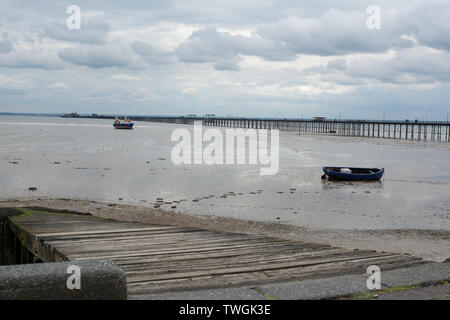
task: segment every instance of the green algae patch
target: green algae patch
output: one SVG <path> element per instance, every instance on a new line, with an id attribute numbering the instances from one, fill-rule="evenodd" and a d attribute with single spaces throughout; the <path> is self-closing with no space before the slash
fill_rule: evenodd
<path id="1" fill-rule="evenodd" d="M 18 211 L 22 212 L 22 214 L 8 217 L 12 222 L 16 223 L 20 222 L 29 217 L 39 215 L 65 215 L 69 216 L 76 215 L 89 216 L 93 218 L 95 218 L 89 213 L 84 213 L 72 211 L 64 209 L 60 210 L 56 209 L 36 207 L 27 207 L 23 208 L 14 208 Z"/>

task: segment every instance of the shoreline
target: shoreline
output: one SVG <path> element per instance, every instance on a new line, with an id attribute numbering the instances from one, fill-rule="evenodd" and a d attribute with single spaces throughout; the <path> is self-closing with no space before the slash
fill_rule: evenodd
<path id="1" fill-rule="evenodd" d="M 408 254 L 428 260 L 440 262 L 450 259 L 450 230 L 409 229 L 349 230 L 343 229 L 312 229 L 280 223 L 252 221 L 226 217 L 184 214 L 132 205 L 109 203 L 87 200 L 65 199 L 59 199 L 12 199 L 0 200 L 0 207 L 25 207 L 35 206 L 63 210 L 63 209 L 92 214 L 98 217 L 122 221 L 164 225 L 171 225 L 183 227 L 191 227 L 208 230 L 259 235 L 298 241 L 331 245 L 351 249 L 373 250 Z"/>

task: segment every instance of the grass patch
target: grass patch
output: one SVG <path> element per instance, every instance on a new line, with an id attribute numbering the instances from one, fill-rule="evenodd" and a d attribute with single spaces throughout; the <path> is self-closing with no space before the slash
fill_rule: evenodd
<path id="1" fill-rule="evenodd" d="M 90 216 L 94 218 L 90 213 L 84 213 L 76 212 L 64 209 L 62 210 L 53 209 L 36 207 L 36 208 L 32 207 L 30 208 L 25 207 L 21 208 L 14 208 L 17 210 L 23 213 L 15 216 L 11 216 L 9 219 L 14 222 L 19 222 L 26 218 L 31 216 L 34 215 L 44 214 L 49 215 L 72 215 L 76 214 L 84 216 Z"/>
<path id="2" fill-rule="evenodd" d="M 412 285 L 408 286 L 394 287 L 381 290 L 380 294 L 381 293 L 389 293 L 403 291 L 417 288 L 422 287 L 419 285 Z"/>

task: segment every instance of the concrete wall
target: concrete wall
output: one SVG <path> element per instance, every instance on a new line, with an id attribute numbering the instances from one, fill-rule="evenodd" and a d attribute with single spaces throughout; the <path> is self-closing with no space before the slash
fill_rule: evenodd
<path id="1" fill-rule="evenodd" d="M 102 299 L 113 300 L 127 299 L 127 285 L 125 275 L 122 269 L 108 261 L 96 260 L 91 261 L 76 261 L 49 263 L 28 264 L 0 266 L 0 299 L 5 300 L 65 300 L 69 299 L 96 300 Z M 80 289 L 75 288 L 69 289 L 67 284 L 76 284 L 76 275 L 74 270 L 70 270 L 69 266 L 75 266 L 79 268 L 79 279 Z"/>
<path id="2" fill-rule="evenodd" d="M 15 235 L 11 235 L 8 225 L 8 217 L 22 214 L 22 212 L 18 210 L 11 208 L 0 208 L 0 265 L 4 265 L 20 263 L 20 250 L 16 250 Z"/>

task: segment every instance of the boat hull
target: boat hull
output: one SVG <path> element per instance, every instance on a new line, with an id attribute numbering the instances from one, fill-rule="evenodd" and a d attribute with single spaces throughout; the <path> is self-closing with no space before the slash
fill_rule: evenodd
<path id="1" fill-rule="evenodd" d="M 133 129 L 133 127 L 134 123 L 122 123 L 120 124 L 113 124 L 114 128 L 117 129 Z"/>
<path id="2" fill-rule="evenodd" d="M 380 180 L 384 173 L 384 168 L 380 169 L 376 168 L 358 168 L 336 167 L 323 167 L 323 171 L 326 176 L 330 179 L 339 180 L 364 181 L 369 181 Z M 348 169 L 352 172 L 341 171 L 341 169 Z"/>

